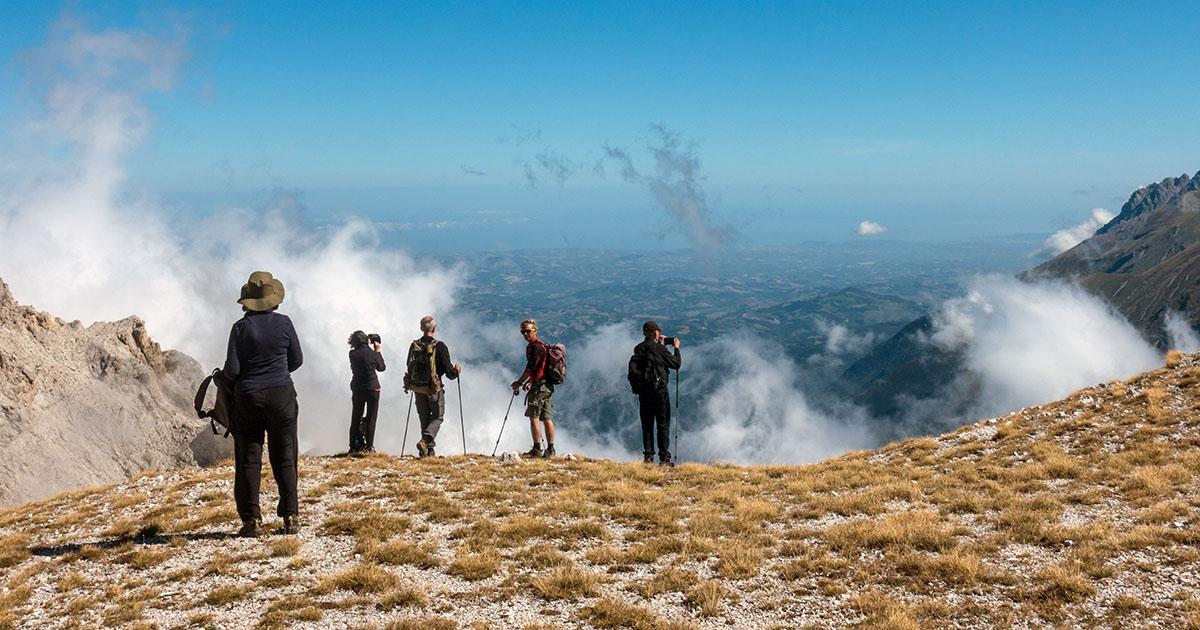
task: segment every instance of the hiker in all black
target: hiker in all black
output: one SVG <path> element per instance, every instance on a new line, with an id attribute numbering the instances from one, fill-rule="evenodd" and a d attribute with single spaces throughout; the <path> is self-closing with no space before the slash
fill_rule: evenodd
<path id="1" fill-rule="evenodd" d="M 380 350 L 381 344 L 378 336 L 370 337 L 361 330 L 353 332 L 347 341 L 352 348 L 349 352 L 349 361 L 352 373 L 350 388 L 352 392 L 352 411 L 349 438 L 349 449 L 351 453 L 359 452 L 374 453 L 374 440 L 380 393 L 380 386 L 376 373 L 387 370 Z"/>
<path id="2" fill-rule="evenodd" d="M 552 418 L 552 400 L 554 385 L 545 381 L 545 367 L 547 348 L 537 337 L 537 322 L 531 318 L 521 322 L 520 329 L 527 342 L 526 356 L 527 364 L 521 376 L 511 384 L 515 394 L 522 386 L 528 391 L 525 401 L 527 406 L 525 415 L 529 418 L 531 433 L 534 445 L 525 455 L 533 457 L 550 457 L 555 455 L 554 441 L 555 437 L 555 430 Z M 541 444 L 541 434 L 539 420 L 545 427 L 547 447 L 543 450 Z"/>
<path id="3" fill-rule="evenodd" d="M 445 403 L 445 390 L 442 384 L 442 378 L 457 379 L 462 370 L 460 364 L 452 363 L 447 345 L 433 337 L 438 325 L 432 316 L 426 316 L 419 321 L 423 336 L 412 343 L 407 359 L 406 388 L 413 390 L 421 427 L 421 439 L 416 446 L 420 457 L 435 457 L 436 438 L 444 419 Z"/>
<path id="4" fill-rule="evenodd" d="M 298 405 L 296 393 L 290 374 L 302 365 L 303 359 L 299 341 L 291 319 L 274 311 L 284 298 L 284 286 L 268 272 L 255 271 L 242 287 L 239 302 L 243 305 L 244 316 L 232 325 L 223 372 L 235 382 L 234 418 L 231 424 L 235 450 L 234 494 L 238 512 L 243 524 L 237 535 L 253 537 L 263 534 L 259 501 L 263 442 L 266 435 L 272 472 L 279 492 L 277 515 L 283 518 L 283 534 L 295 534 L 299 531 L 297 481 L 298 446 L 297 433 Z"/>
<path id="5" fill-rule="evenodd" d="M 632 387 L 639 397 L 640 418 L 642 427 L 644 459 L 645 463 L 653 463 L 656 435 L 660 465 L 673 466 L 669 449 L 670 405 L 668 386 L 670 369 L 678 370 L 681 366 L 680 345 L 679 339 L 673 339 L 673 355 L 666 348 L 658 323 L 648 320 L 643 326 L 644 341 L 635 346 L 629 365 L 629 379 Z"/>

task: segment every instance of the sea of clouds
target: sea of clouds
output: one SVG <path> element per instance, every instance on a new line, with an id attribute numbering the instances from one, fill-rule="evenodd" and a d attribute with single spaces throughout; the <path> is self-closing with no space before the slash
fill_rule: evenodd
<path id="1" fill-rule="evenodd" d="M 466 266 L 446 267 L 379 244 L 377 227 L 365 218 L 318 229 L 301 220 L 294 196 L 279 193 L 261 208 L 165 208 L 153 192 L 133 188 L 125 166 L 155 125 L 146 95 L 172 89 L 188 42 L 127 31 L 98 31 L 67 15 L 51 28 L 44 43 L 20 56 L 29 107 L 26 115 L 9 119 L 0 171 L 0 273 L 18 300 L 61 317 L 89 322 L 139 315 L 162 346 L 181 349 L 210 369 L 222 364 L 230 325 L 241 316 L 237 290 L 253 270 L 269 270 L 285 284 L 287 296 L 280 310 L 295 321 L 306 363 L 294 376 L 300 396 L 302 450 L 312 454 L 331 454 L 346 449 L 350 395 L 346 338 L 355 328 L 382 334 L 390 370 L 384 374 L 377 447 L 388 452 L 411 451 L 417 438 L 415 412 L 404 444 L 409 399 L 399 385 L 407 341 L 419 335 L 416 322 L 428 313 L 440 321 L 439 334 L 465 369 L 461 383 L 449 385 L 446 423 L 439 438 L 439 453 L 492 452 L 504 424 L 499 450 L 529 448 L 529 424 L 507 386 L 522 370 L 524 344 L 514 323 L 488 323 L 459 305 L 471 271 Z M 964 351 L 970 372 L 982 382 L 983 397 L 971 414 L 998 414 L 1056 398 L 1092 383 L 1126 376 L 1161 364 L 1160 355 L 1104 304 L 1067 283 L 1023 283 L 1009 277 L 974 278 L 964 296 L 939 308 L 928 344 Z M 684 409 L 680 453 L 687 460 L 751 463 L 801 463 L 876 444 L 871 419 L 857 406 L 808 395 L 813 370 L 849 361 L 872 341 L 831 323 L 827 355 L 800 366 L 773 344 L 742 335 L 683 348 Z M 637 460 L 640 441 L 636 402 L 625 380 L 627 356 L 640 338 L 638 321 L 599 327 L 569 349 L 568 381 L 556 397 L 557 451 Z M 662 142 L 650 152 L 653 168 L 639 168 L 628 151 L 607 147 L 626 181 L 645 187 L 699 250 L 722 246 L 722 227 L 710 224 L 693 147 L 662 130 Z M 1181 343 L 1200 345 L 1180 332 Z"/>

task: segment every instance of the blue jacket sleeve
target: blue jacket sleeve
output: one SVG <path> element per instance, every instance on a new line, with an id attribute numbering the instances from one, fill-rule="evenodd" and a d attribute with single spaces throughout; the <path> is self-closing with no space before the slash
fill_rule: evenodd
<path id="1" fill-rule="evenodd" d="M 303 364 L 303 355 L 299 340 L 293 324 L 289 317 L 288 321 L 289 337 L 289 341 L 287 353 L 288 359 L 288 371 L 293 372 Z"/>
<path id="2" fill-rule="evenodd" d="M 227 354 L 224 366 L 223 371 L 228 378 L 235 381 L 240 373 L 240 363 L 238 358 L 236 345 L 237 341 L 237 328 L 236 323 L 231 329 L 227 347 Z"/>

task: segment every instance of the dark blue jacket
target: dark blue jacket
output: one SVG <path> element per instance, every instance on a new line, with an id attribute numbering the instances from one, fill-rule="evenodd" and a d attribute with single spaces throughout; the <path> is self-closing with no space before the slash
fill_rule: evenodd
<path id="1" fill-rule="evenodd" d="M 303 358 L 300 343 L 290 318 L 273 311 L 249 311 L 232 326 L 228 345 L 224 373 L 235 381 L 235 392 L 239 394 L 253 392 L 294 383 L 289 374 L 302 366 Z"/>

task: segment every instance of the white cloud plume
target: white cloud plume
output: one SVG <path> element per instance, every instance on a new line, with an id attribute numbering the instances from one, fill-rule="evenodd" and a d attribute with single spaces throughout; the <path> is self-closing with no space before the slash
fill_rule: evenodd
<path id="1" fill-rule="evenodd" d="M 1053 281 L 1026 283 L 1010 277 L 989 275 L 974 278 L 965 297 L 947 301 L 936 315 L 930 341 L 943 349 L 964 351 L 968 369 L 979 381 L 980 391 L 975 415 L 982 417 L 998 415 L 1030 405 L 1059 399 L 1082 387 L 1117 378 L 1123 378 L 1161 365 L 1161 355 L 1128 323 L 1103 302 L 1074 285 Z"/>
<path id="2" fill-rule="evenodd" d="M 1170 349 L 1177 350 L 1188 353 L 1200 351 L 1200 337 L 1190 323 L 1185 315 L 1179 312 L 1171 311 L 1166 314 L 1164 323 L 1170 342 Z"/>
<path id="3" fill-rule="evenodd" d="M 1084 240 L 1092 236 L 1101 227 L 1106 224 L 1114 218 L 1114 214 L 1102 208 L 1094 208 L 1089 219 L 1074 227 L 1057 231 L 1046 240 L 1040 249 L 1033 253 L 1034 257 L 1052 257 L 1062 253 L 1074 247 Z"/>
<path id="4" fill-rule="evenodd" d="M 864 220 L 855 229 L 854 233 L 861 236 L 866 235 L 870 235 L 881 234 L 887 232 L 888 228 L 881 224 L 875 222 Z"/>

